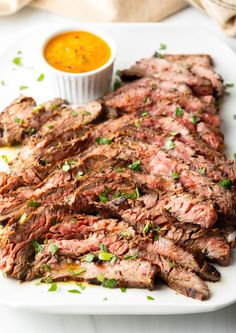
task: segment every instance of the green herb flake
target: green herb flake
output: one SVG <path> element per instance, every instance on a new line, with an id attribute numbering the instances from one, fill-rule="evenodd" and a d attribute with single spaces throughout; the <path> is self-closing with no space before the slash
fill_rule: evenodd
<path id="1" fill-rule="evenodd" d="M 46 272 L 49 272 L 51 269 L 50 265 L 46 264 L 44 264 L 43 267 Z"/>
<path id="2" fill-rule="evenodd" d="M 25 85 L 21 85 L 19 88 L 20 91 L 28 89 L 29 87 Z"/>
<path id="3" fill-rule="evenodd" d="M 36 106 L 32 111 L 34 113 L 39 113 L 40 110 L 44 108 L 42 105 L 38 105 L 40 106 Z"/>
<path id="4" fill-rule="evenodd" d="M 223 179 L 221 180 L 217 183 L 221 186 L 229 189 L 231 186 L 231 181 L 228 179 Z"/>
<path id="5" fill-rule="evenodd" d="M 148 222 L 143 229 L 143 233 L 145 234 L 149 232 L 148 231 L 150 230 L 150 222 Z"/>
<path id="6" fill-rule="evenodd" d="M 115 75 L 116 73 L 116 76 L 120 77 L 122 73 L 122 71 L 118 69 L 118 71 L 117 69 Z"/>
<path id="7" fill-rule="evenodd" d="M 116 287 L 117 285 L 117 281 L 114 279 L 104 279 L 103 284 L 102 282 L 102 286 L 107 288 L 111 288 L 111 289 Z"/>
<path id="8" fill-rule="evenodd" d="M 72 274 L 73 275 L 80 275 L 85 272 L 86 272 L 86 269 L 82 267 L 80 267 L 80 268 L 76 270 L 68 269 L 68 273 Z"/>
<path id="9" fill-rule="evenodd" d="M 236 160 L 236 153 L 234 153 L 234 154 L 233 157 L 234 155 L 234 160 Z"/>
<path id="10" fill-rule="evenodd" d="M 162 43 L 160 43 L 159 50 L 166 50 L 167 48 L 166 44 Z"/>
<path id="11" fill-rule="evenodd" d="M 178 172 L 172 172 L 171 175 L 172 178 L 175 179 L 179 179 L 180 176 Z"/>
<path id="12" fill-rule="evenodd" d="M 169 133 L 170 135 L 175 137 L 175 136 L 179 134 L 179 132 L 175 131 L 170 131 Z"/>
<path id="13" fill-rule="evenodd" d="M 34 285 L 37 286 L 38 286 L 42 283 L 41 278 L 39 278 L 35 280 Z"/>
<path id="14" fill-rule="evenodd" d="M 57 283 L 53 282 L 48 290 L 50 292 L 56 292 L 58 289 Z"/>
<path id="15" fill-rule="evenodd" d="M 147 111 L 143 111 L 145 112 L 142 112 L 141 116 L 144 117 L 148 116 L 148 112 Z"/>
<path id="16" fill-rule="evenodd" d="M 89 253 L 84 257 L 84 261 L 88 263 L 90 263 L 94 260 L 95 256 L 93 253 Z"/>
<path id="17" fill-rule="evenodd" d="M 184 112 L 184 111 L 181 107 L 177 106 L 175 112 L 175 116 L 178 117 L 182 117 Z"/>
<path id="18" fill-rule="evenodd" d="M 37 208 L 41 206 L 41 203 L 37 201 L 31 200 L 27 203 L 28 208 L 29 207 Z"/>
<path id="19" fill-rule="evenodd" d="M 128 255 L 128 254 L 124 256 L 124 260 L 135 260 L 139 258 L 139 255 L 138 254 L 130 255 Z"/>
<path id="20" fill-rule="evenodd" d="M 83 175 L 84 177 L 84 175 L 83 171 L 78 171 L 75 177 L 76 179 L 80 179 Z"/>
<path id="21" fill-rule="evenodd" d="M 156 90 L 158 86 L 156 86 L 158 85 L 154 83 L 152 84 L 151 85 L 152 90 Z"/>
<path id="22" fill-rule="evenodd" d="M 2 86 L 5 86 L 5 81 L 3 80 L 1 80 L 0 83 Z"/>
<path id="23" fill-rule="evenodd" d="M 162 59 L 163 58 L 164 58 L 163 54 L 162 54 L 157 51 L 155 51 L 153 55 L 153 57 Z"/>
<path id="24" fill-rule="evenodd" d="M 12 62 L 16 65 L 18 66 L 22 66 L 22 58 L 20 57 L 17 57 L 13 58 Z"/>
<path id="25" fill-rule="evenodd" d="M 100 251 L 98 255 L 98 259 L 102 261 L 110 261 L 114 256 L 114 254 L 108 252 Z"/>
<path id="26" fill-rule="evenodd" d="M 113 87 L 113 91 L 115 91 L 121 87 L 122 85 L 122 84 L 121 80 L 117 78 L 114 82 Z"/>
<path id="27" fill-rule="evenodd" d="M 102 137 L 98 137 L 96 140 L 97 143 L 101 145 L 110 144 L 112 143 L 112 140 L 107 138 Z"/>
<path id="28" fill-rule="evenodd" d="M 47 128 L 51 130 L 52 128 L 53 130 L 54 126 L 49 124 L 48 126 L 47 124 Z"/>
<path id="29" fill-rule="evenodd" d="M 82 111 L 82 115 L 86 116 L 91 115 L 91 112 L 84 110 Z"/>
<path id="30" fill-rule="evenodd" d="M 46 76 L 42 73 L 38 76 L 37 81 L 39 82 L 43 81 L 45 77 Z"/>
<path id="31" fill-rule="evenodd" d="M 78 112 L 77 112 L 73 110 L 71 113 L 71 114 L 73 117 L 77 117 L 78 116 Z"/>
<path id="32" fill-rule="evenodd" d="M 77 289 L 72 289 L 68 290 L 69 293 L 78 294 L 82 294 L 80 293 L 82 292 Z"/>
<path id="33" fill-rule="evenodd" d="M 234 87 L 234 83 L 226 83 L 224 86 L 225 89 L 229 88 L 233 88 Z"/>
<path id="34" fill-rule="evenodd" d="M 236 113 L 234 116 L 233 114 L 233 119 L 236 119 Z"/>
<path id="35" fill-rule="evenodd" d="M 125 169 L 120 167 L 119 167 L 114 170 L 119 173 L 126 171 L 125 170 Z"/>
<path id="36" fill-rule="evenodd" d="M 35 129 L 31 127 L 27 127 L 26 130 L 26 131 L 30 136 L 34 134 L 36 131 Z"/>
<path id="37" fill-rule="evenodd" d="M 198 172 L 201 174 L 205 174 L 206 168 L 204 167 L 202 167 L 198 169 Z"/>
<path id="38" fill-rule="evenodd" d="M 150 98 L 147 96 L 146 95 L 143 99 L 143 103 L 145 103 L 145 104 L 150 102 Z"/>
<path id="39" fill-rule="evenodd" d="M 138 187 L 136 187 L 135 191 L 136 199 L 140 198 L 140 195 Z"/>
<path id="40" fill-rule="evenodd" d="M 108 202 L 108 198 L 104 192 L 101 192 L 98 196 L 98 197 L 100 201 L 100 202 L 104 203 Z"/>
<path id="41" fill-rule="evenodd" d="M 120 232 L 119 235 L 123 237 L 131 237 L 131 234 L 128 232 L 126 231 L 122 231 L 124 232 Z"/>
<path id="42" fill-rule="evenodd" d="M 191 123 L 196 124 L 200 121 L 200 119 L 197 115 L 193 115 L 191 118 Z"/>
<path id="43" fill-rule="evenodd" d="M 168 264 L 170 268 L 174 268 L 175 266 L 173 261 L 169 260 L 168 259 Z"/>
<path id="44" fill-rule="evenodd" d="M 64 172 L 68 172 L 70 170 L 70 166 L 67 161 L 65 161 L 62 167 L 62 169 Z"/>
<path id="45" fill-rule="evenodd" d="M 124 293 L 127 291 L 127 288 L 122 287 L 121 289 L 120 287 L 121 292 Z"/>
<path id="46" fill-rule="evenodd" d="M 108 250 L 105 244 L 100 243 L 99 246 L 99 248 L 101 251 L 108 252 Z"/>
<path id="47" fill-rule="evenodd" d="M 8 159 L 7 155 L 1 155 L 1 159 L 2 159 L 4 163 L 8 164 Z"/>
<path id="48" fill-rule="evenodd" d="M 55 254 L 58 250 L 58 246 L 56 244 L 50 243 L 49 247 L 50 249 L 51 254 L 54 255 L 55 255 Z"/>
<path id="49" fill-rule="evenodd" d="M 15 123 L 22 125 L 24 122 L 24 120 L 19 118 L 20 117 L 15 117 L 14 120 Z"/>
<path id="50" fill-rule="evenodd" d="M 102 283 L 104 282 L 105 278 L 103 274 L 99 274 L 97 277 L 97 280 Z"/>
<path id="51" fill-rule="evenodd" d="M 168 150 L 171 150 L 177 146 L 175 144 L 172 140 L 172 138 L 168 138 L 165 143 L 164 148 Z"/>
<path id="52" fill-rule="evenodd" d="M 82 291 L 86 289 L 86 285 L 85 287 L 82 283 L 76 283 L 78 282 L 75 283 L 76 285 L 77 286 L 81 289 L 79 290 L 83 290 Z"/>
<path id="53" fill-rule="evenodd" d="M 156 300 L 151 296 L 147 296 L 147 300 Z"/>
<path id="54" fill-rule="evenodd" d="M 27 218 L 27 214 L 25 213 L 23 213 L 20 218 L 18 222 L 19 225 L 20 223 L 20 225 L 24 223 L 25 222 Z"/>
<path id="55" fill-rule="evenodd" d="M 141 166 L 141 164 L 140 160 L 138 160 L 132 163 L 133 164 L 128 165 L 128 168 L 134 171 L 139 171 Z"/>
<path id="56" fill-rule="evenodd" d="M 33 240 L 32 243 L 35 251 L 35 255 L 36 254 L 43 251 L 44 247 L 41 243 L 40 245 L 36 240 Z"/>
<path id="57" fill-rule="evenodd" d="M 103 301 L 107 301 L 108 299 L 109 298 L 105 297 L 104 296 Z"/>

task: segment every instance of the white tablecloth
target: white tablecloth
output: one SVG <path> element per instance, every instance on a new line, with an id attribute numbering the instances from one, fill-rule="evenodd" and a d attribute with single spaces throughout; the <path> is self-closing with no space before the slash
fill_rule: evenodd
<path id="1" fill-rule="evenodd" d="M 213 313 L 192 315 L 170 316 L 68 316 L 48 315 L 28 313 L 21 311 L 16 311 L 0 305 L 0 332 L 13 333 L 72 333 L 76 332 L 91 333 L 113 333 L 124 332 L 145 333 L 158 332 L 165 333 L 169 332 L 182 333 L 194 332 L 209 333 L 232 333 L 236 331 L 236 304 L 225 309 Z M 35 24 L 45 22 L 66 23 L 71 21 L 65 18 L 41 11 L 27 8 L 13 16 L 0 18 L 0 44 L 2 49 L 15 37 L 17 33 Z M 189 24 L 206 29 L 216 34 L 236 51 L 236 39 L 225 36 L 213 22 L 206 16 L 193 8 L 189 8 L 169 18 L 165 22 L 185 24 Z"/>

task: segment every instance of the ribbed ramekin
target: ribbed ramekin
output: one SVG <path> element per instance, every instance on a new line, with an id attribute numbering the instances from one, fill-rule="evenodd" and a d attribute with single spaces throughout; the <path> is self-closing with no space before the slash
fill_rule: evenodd
<path id="1" fill-rule="evenodd" d="M 51 31 L 43 43 L 41 54 L 46 72 L 51 78 L 53 85 L 55 96 L 63 98 L 72 104 L 84 104 L 90 101 L 98 98 L 105 94 L 109 89 L 111 82 L 114 62 L 116 55 L 116 46 L 110 35 L 99 29 L 82 25 L 78 25 L 71 27 L 67 27 L 63 29 Z M 83 73 L 69 73 L 55 69 L 46 60 L 44 56 L 44 49 L 49 40 L 58 35 L 65 32 L 69 32 L 70 31 L 85 31 L 90 32 L 102 38 L 109 46 L 111 51 L 111 55 L 107 63 L 95 70 Z"/>

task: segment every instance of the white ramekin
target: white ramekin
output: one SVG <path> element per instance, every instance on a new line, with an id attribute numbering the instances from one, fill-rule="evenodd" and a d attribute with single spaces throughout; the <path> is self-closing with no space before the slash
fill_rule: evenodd
<path id="1" fill-rule="evenodd" d="M 90 101 L 98 98 L 104 95 L 109 89 L 111 82 L 114 62 L 116 55 L 116 45 L 110 36 L 102 30 L 85 25 L 78 25 L 71 27 L 67 27 L 63 29 L 56 29 L 50 32 L 42 44 L 41 54 L 43 61 L 46 73 L 50 75 L 53 84 L 55 96 L 65 99 L 72 104 L 84 104 Z M 49 40 L 61 33 L 69 31 L 78 31 L 76 30 L 90 32 L 102 38 L 109 46 L 111 50 L 111 55 L 107 63 L 95 70 L 84 73 L 69 73 L 58 70 L 51 66 L 46 60 L 44 56 L 44 49 Z"/>

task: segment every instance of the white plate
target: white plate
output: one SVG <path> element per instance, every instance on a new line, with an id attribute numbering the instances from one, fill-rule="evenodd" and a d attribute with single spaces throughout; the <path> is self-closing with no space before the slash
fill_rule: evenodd
<path id="1" fill-rule="evenodd" d="M 235 278 L 236 268 L 235 255 L 229 267 L 219 269 L 223 275 L 220 283 L 209 283 L 211 294 L 210 300 L 202 302 L 179 295 L 162 284 L 157 284 L 157 289 L 151 292 L 147 290 L 129 289 L 125 294 L 118 290 L 112 290 L 100 287 L 89 286 L 80 294 L 70 294 L 66 290 L 76 288 L 74 283 L 59 283 L 60 290 L 55 293 L 47 292 L 48 285 L 36 286 L 32 283 L 24 283 L 0 277 L 0 302 L 12 307 L 49 313 L 84 314 L 172 314 L 206 312 L 219 309 L 235 302 L 236 298 Z M 139 58 L 152 55 L 161 42 L 167 44 L 169 53 L 208 53 L 212 55 L 215 61 L 217 71 L 222 74 L 226 82 L 234 82 L 235 78 L 236 58 L 232 50 L 214 36 L 204 31 L 183 26 L 173 26 L 161 24 L 100 24 L 99 27 L 108 31 L 116 41 L 118 48 L 118 55 L 116 63 L 116 69 L 128 67 Z M 38 57 L 41 40 L 52 27 L 48 25 L 40 25 L 19 36 L 9 48 L 0 55 L 0 81 L 5 80 L 5 85 L 0 87 L 0 108 L 4 107 L 19 95 L 19 88 L 22 84 L 30 87 L 22 93 L 34 96 L 39 103 L 48 99 L 55 97 L 50 84 L 47 78 L 41 82 L 37 82 L 37 78 L 43 71 Z M 224 132 L 229 158 L 236 150 L 235 121 L 232 116 L 236 111 L 236 88 L 233 88 L 231 94 L 224 103 L 221 114 L 223 119 L 222 128 Z M 15 66 L 11 61 L 20 50 L 24 66 L 20 67 Z M 147 300 L 148 295 L 152 296 L 155 300 Z"/>

